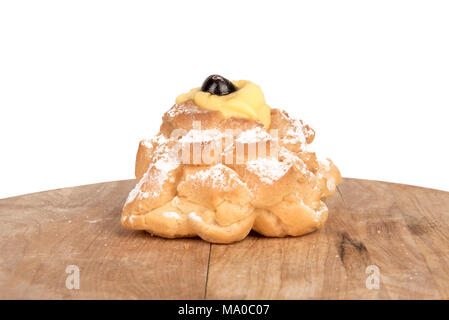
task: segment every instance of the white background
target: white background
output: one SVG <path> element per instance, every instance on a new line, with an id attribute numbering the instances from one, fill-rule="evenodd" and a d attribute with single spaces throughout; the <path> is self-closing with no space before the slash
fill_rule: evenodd
<path id="1" fill-rule="evenodd" d="M 449 1 L 443 1 L 247 1 L 210 1 L 0 1 L 0 198 L 48 189 L 114 180 L 133 178 L 135 155 L 139 139 L 151 137 L 158 131 L 161 116 L 173 103 L 177 95 L 199 85 L 210 73 L 217 73 L 232 79 L 249 79 L 262 86 L 269 106 L 282 108 L 311 124 L 317 131 L 316 146 L 320 154 L 332 157 L 344 176 L 390 181 L 449 190 L 449 163 L 447 118 L 449 107 Z"/>

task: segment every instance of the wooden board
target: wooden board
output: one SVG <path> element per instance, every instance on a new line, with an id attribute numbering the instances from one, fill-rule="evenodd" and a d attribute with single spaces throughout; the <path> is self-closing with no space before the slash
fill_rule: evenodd
<path id="1" fill-rule="evenodd" d="M 197 238 L 169 240 L 151 236 L 144 232 L 127 231 L 121 228 L 119 221 L 122 206 L 129 191 L 135 184 L 134 180 L 121 181 L 55 190 L 0 200 L 0 299 L 7 299 L 443 299 L 449 299 L 449 193 L 441 191 L 381 182 L 351 179 L 347 179 L 339 186 L 338 193 L 327 201 L 331 214 L 323 230 L 298 238 L 265 238 L 253 233 L 243 241 L 229 245 L 211 245 Z M 78 266 L 80 271 L 80 289 L 69 290 L 66 286 L 66 268 L 70 265 Z M 369 286 L 373 270 L 378 270 L 379 288 Z"/>

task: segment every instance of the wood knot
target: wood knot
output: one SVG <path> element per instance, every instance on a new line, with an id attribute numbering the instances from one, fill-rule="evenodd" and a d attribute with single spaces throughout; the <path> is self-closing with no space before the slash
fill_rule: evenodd
<path id="1" fill-rule="evenodd" d="M 357 241 L 353 239 L 345 232 L 340 234 L 340 241 L 338 245 L 339 257 L 342 263 L 344 264 L 348 257 L 356 255 L 357 260 L 360 260 L 360 257 L 363 261 L 367 261 L 368 251 L 365 245 L 361 242 Z"/>

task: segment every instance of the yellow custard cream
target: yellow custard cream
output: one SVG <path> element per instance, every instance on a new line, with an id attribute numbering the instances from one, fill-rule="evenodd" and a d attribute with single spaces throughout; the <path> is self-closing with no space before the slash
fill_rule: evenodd
<path id="1" fill-rule="evenodd" d="M 200 88 L 195 88 L 189 91 L 188 93 L 179 95 L 176 100 L 176 103 L 180 103 L 192 99 L 196 105 L 202 108 L 210 110 L 219 110 L 227 118 L 234 117 L 247 118 L 260 121 L 264 124 L 266 129 L 269 129 L 271 120 L 270 108 L 265 102 L 264 94 L 259 86 L 249 81 L 244 80 L 232 81 L 232 82 L 239 90 L 226 95 L 217 95 L 201 91 Z"/>

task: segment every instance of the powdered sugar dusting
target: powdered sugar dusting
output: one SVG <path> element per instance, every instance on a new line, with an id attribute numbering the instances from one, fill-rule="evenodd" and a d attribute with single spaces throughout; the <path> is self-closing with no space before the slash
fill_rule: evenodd
<path id="1" fill-rule="evenodd" d="M 163 216 L 168 218 L 181 219 L 181 216 L 176 212 L 163 212 Z"/>
<path id="2" fill-rule="evenodd" d="M 186 181 L 191 181 L 194 185 L 227 191 L 233 189 L 239 185 L 245 185 L 239 178 L 237 174 L 231 169 L 221 164 L 217 164 L 207 169 L 199 171 L 187 176 Z"/>
<path id="3" fill-rule="evenodd" d="M 318 209 L 314 210 L 313 209 L 313 213 L 314 213 L 316 217 L 320 217 L 323 213 L 327 211 L 328 209 L 325 203 L 321 201 L 320 200 L 320 205 Z"/>
<path id="4" fill-rule="evenodd" d="M 255 143 L 268 141 L 272 139 L 272 136 L 266 131 L 262 128 L 260 127 L 256 127 L 242 132 L 237 136 L 236 141 L 236 142 L 241 143 Z"/>
<path id="5" fill-rule="evenodd" d="M 194 105 L 176 104 L 166 112 L 165 116 L 169 117 L 171 119 L 181 114 L 206 113 L 211 111 L 204 109 L 202 109 Z"/>
<path id="6" fill-rule="evenodd" d="M 283 146 L 280 150 L 280 156 L 283 160 L 284 162 L 289 164 L 293 166 L 303 174 L 306 175 L 311 175 L 312 173 L 308 170 L 306 165 L 302 159 L 295 154 L 284 147 Z"/>
<path id="7" fill-rule="evenodd" d="M 125 203 L 125 206 L 136 199 L 157 198 L 162 190 L 164 184 L 169 178 L 169 173 L 179 167 L 180 161 L 177 155 L 168 145 L 169 140 L 165 138 L 161 138 L 157 136 L 161 144 L 157 145 L 152 155 L 154 162 L 150 164 L 148 169 L 132 191 L 130 193 Z M 151 189 L 150 191 L 142 191 L 142 187 L 147 182 Z"/>
<path id="8" fill-rule="evenodd" d="M 313 131 L 305 126 L 300 120 L 291 118 L 282 113 L 282 116 L 289 122 L 290 126 L 285 135 L 282 139 L 282 142 L 286 144 L 301 144 L 303 148 L 307 145 L 307 137 L 313 134 Z"/>
<path id="9" fill-rule="evenodd" d="M 278 180 L 285 175 L 285 174 L 290 168 L 292 166 L 286 163 L 282 162 L 275 158 L 260 158 L 248 161 L 246 164 L 247 169 L 251 172 L 255 174 L 259 177 L 261 181 L 267 184 L 271 184 Z"/>
<path id="10" fill-rule="evenodd" d="M 189 215 L 190 218 L 196 221 L 201 222 L 203 221 L 201 217 L 195 212 L 191 212 Z"/>
<path id="11" fill-rule="evenodd" d="M 183 137 L 179 139 L 179 142 L 184 143 L 201 143 L 214 141 L 219 140 L 223 138 L 232 138 L 232 134 L 227 132 L 223 132 L 217 129 L 208 129 L 204 130 L 192 129 L 183 136 Z M 274 139 L 271 135 L 261 127 L 256 127 L 251 129 L 240 132 L 236 138 L 234 142 L 243 143 L 255 143 L 268 141 Z"/>
<path id="12" fill-rule="evenodd" d="M 223 133 L 220 131 L 216 129 L 210 129 L 204 130 L 192 129 L 185 135 L 180 139 L 179 140 L 180 143 L 205 143 L 219 140 L 223 137 Z"/>
<path id="13" fill-rule="evenodd" d="M 329 171 L 330 169 L 330 164 L 329 160 L 325 159 L 320 159 L 318 160 L 320 165 L 326 170 L 324 171 Z"/>
<path id="14" fill-rule="evenodd" d="M 148 180 L 148 170 L 142 177 L 136 185 L 130 192 L 125 202 L 125 206 L 129 203 L 133 201 L 140 196 L 141 192 L 142 194 L 141 188 L 144 182 Z"/>
<path id="15" fill-rule="evenodd" d="M 331 192 L 333 192 L 334 191 L 336 187 L 335 180 L 335 179 L 331 177 L 329 178 L 328 178 L 326 183 L 327 189 Z"/>
<path id="16" fill-rule="evenodd" d="M 282 139 L 283 142 L 287 144 L 295 144 L 300 143 L 301 145 L 305 145 L 307 144 L 306 139 L 306 137 L 303 130 L 303 126 L 298 119 L 294 122 L 294 126 L 287 131 L 285 136 Z"/>
<path id="17" fill-rule="evenodd" d="M 153 144 L 159 145 L 163 145 L 167 143 L 168 143 L 169 140 L 161 134 L 159 134 L 154 137 L 150 139 L 145 139 L 140 142 L 147 148 L 152 148 L 153 146 Z"/>

